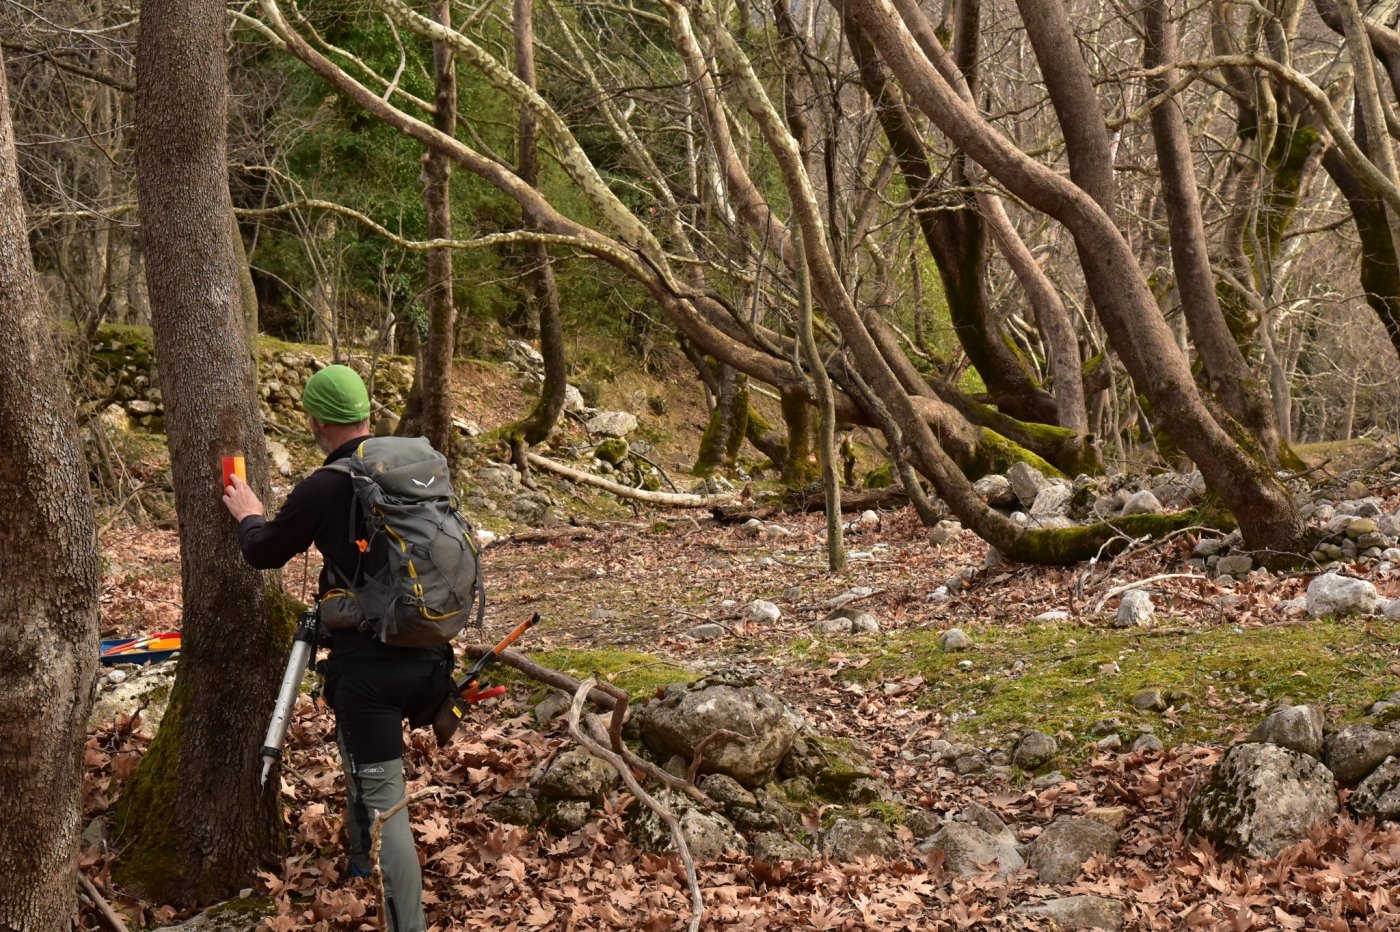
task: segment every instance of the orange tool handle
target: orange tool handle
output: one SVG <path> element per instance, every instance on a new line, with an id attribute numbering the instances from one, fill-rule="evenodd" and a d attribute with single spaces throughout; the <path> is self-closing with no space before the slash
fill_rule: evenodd
<path id="1" fill-rule="evenodd" d="M 540 622 L 540 614 L 536 611 L 532 616 L 508 634 L 477 662 L 457 684 L 458 696 L 471 702 L 476 694 L 481 672 L 490 663 L 496 661 L 505 650 L 528 630 Z"/>
<path id="2" fill-rule="evenodd" d="M 491 651 L 492 655 L 498 657 L 516 640 L 541 620 L 539 612 L 535 612 L 531 617 L 521 624 L 497 644 Z"/>

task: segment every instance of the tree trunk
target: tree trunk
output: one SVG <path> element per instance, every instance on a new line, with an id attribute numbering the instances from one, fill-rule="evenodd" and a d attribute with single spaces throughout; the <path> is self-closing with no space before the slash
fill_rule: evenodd
<path id="1" fill-rule="evenodd" d="M 0 820 L 0 877 L 0 928 L 38 932 L 67 932 L 76 914 L 76 857 L 81 820 L 80 791 L 84 774 L 83 749 L 97 666 L 99 567 L 91 493 L 73 408 L 53 334 L 56 325 L 45 306 L 29 249 L 4 65 L 0 60 L 0 512 L 6 516 L 0 535 L 0 712 L 0 797 L 6 801 Z"/>
<path id="2" fill-rule="evenodd" d="M 559 293 L 548 249 L 543 243 L 525 245 L 528 268 L 526 273 L 527 285 L 536 309 L 530 316 L 538 320 L 541 351 L 544 361 L 544 378 L 538 403 L 522 425 L 522 438 L 527 445 L 537 445 L 548 438 L 563 410 L 567 380 L 567 368 Z M 515 0 L 516 73 L 523 83 L 533 89 L 536 84 L 534 55 L 533 0 Z M 521 107 L 519 173 L 523 181 L 535 188 L 539 188 L 538 151 L 538 131 L 535 118 L 528 108 Z"/>
<path id="3" fill-rule="evenodd" d="M 1081 266 L 1110 340 L 1167 432 L 1195 462 L 1239 522 L 1249 546 L 1292 553 L 1304 547 L 1304 527 L 1290 496 L 1265 463 L 1254 458 L 1208 410 L 1139 270 L 1135 254 L 1099 200 L 1112 194 L 1103 188 L 1113 169 L 1100 113 L 1090 84 L 1087 101 L 1070 92 L 1089 82 L 1072 35 L 1066 44 L 1041 41 L 1036 46 L 1051 90 L 1077 176 L 1073 184 L 1013 146 L 950 88 L 930 59 L 947 57 L 931 26 L 912 0 L 897 0 L 899 14 L 884 4 L 847 3 L 847 7 L 915 102 L 951 140 L 1031 206 L 1063 222 L 1074 237 Z M 1029 29 L 1050 24 L 1046 31 L 1057 35 L 1068 30 L 1065 9 L 1053 0 L 1020 0 Z"/>
<path id="4" fill-rule="evenodd" d="M 1226 322 L 1216 292 L 1215 278 L 1210 262 L 1185 117 L 1178 99 L 1169 93 L 1178 80 L 1173 65 L 1176 55 L 1176 33 L 1164 10 L 1165 0 L 1151 0 L 1144 6 L 1144 66 L 1149 69 L 1166 66 L 1166 71 L 1148 80 L 1149 92 L 1168 96 L 1164 104 L 1152 110 L 1151 119 L 1168 221 L 1172 262 L 1182 309 L 1205 371 L 1206 382 L 1228 413 L 1254 434 L 1271 463 L 1279 464 L 1283 442 L 1263 385 L 1254 378 Z"/>
<path id="5" fill-rule="evenodd" d="M 827 547 L 828 567 L 831 572 L 840 572 L 846 567 L 847 557 L 844 543 L 841 510 L 841 482 L 835 459 L 835 411 L 832 387 L 813 332 L 811 291 L 804 252 L 799 248 L 796 273 L 798 297 L 798 331 L 804 360 L 811 373 L 818 402 L 819 418 L 817 449 L 822 475 L 827 533 Z"/>
<path id="6" fill-rule="evenodd" d="M 226 10 L 221 0 L 147 0 L 142 4 L 136 68 L 137 186 L 157 364 L 161 375 L 179 528 L 182 583 L 182 652 L 168 709 L 153 743 L 117 805 L 119 881 L 159 903 L 206 902 L 251 885 L 255 870 L 272 862 L 284 839 L 276 790 L 259 790 L 258 752 L 275 696 L 295 616 L 273 576 L 264 577 L 242 560 L 234 523 L 220 500 L 220 456 L 238 450 L 247 457 L 249 479 L 264 501 L 270 500 L 267 463 L 232 238 L 232 208 L 227 182 Z"/>
<path id="7" fill-rule="evenodd" d="M 428 332 L 420 357 L 422 376 L 416 381 L 421 394 L 421 431 L 434 447 L 455 463 L 457 446 L 452 423 L 451 392 L 456 314 L 453 299 L 453 262 L 451 249 L 438 249 L 427 252 L 427 280 Z M 423 157 L 424 198 L 429 239 L 450 239 L 452 235 L 450 189 L 451 159 L 429 147 Z M 457 100 L 455 61 L 451 49 L 440 43 L 434 43 L 434 127 L 449 136 L 455 132 Z M 450 29 L 450 0 L 432 0 L 430 16 Z"/>

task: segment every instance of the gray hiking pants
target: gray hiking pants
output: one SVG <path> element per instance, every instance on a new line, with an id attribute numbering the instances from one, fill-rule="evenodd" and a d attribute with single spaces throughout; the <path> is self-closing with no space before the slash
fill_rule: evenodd
<path id="1" fill-rule="evenodd" d="M 351 865 L 358 874 L 372 871 L 370 856 L 372 843 L 371 834 L 376 812 L 386 812 L 406 796 L 402 759 L 366 763 L 355 760 L 347 748 L 342 732 L 338 727 L 337 738 L 346 777 L 347 797 L 346 825 Z M 379 854 L 384 883 L 387 928 L 392 932 L 426 932 L 426 922 L 421 902 L 422 877 L 408 811 L 406 806 L 385 822 L 382 829 Z"/>

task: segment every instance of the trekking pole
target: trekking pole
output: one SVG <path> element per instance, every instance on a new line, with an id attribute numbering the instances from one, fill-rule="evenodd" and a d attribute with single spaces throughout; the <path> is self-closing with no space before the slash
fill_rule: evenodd
<path id="1" fill-rule="evenodd" d="M 467 705 L 503 694 L 506 690 L 504 686 L 492 687 L 482 681 L 481 675 L 485 668 L 499 660 L 504 651 L 528 630 L 540 622 L 542 616 L 536 611 L 530 618 L 518 626 L 477 661 L 455 684 L 453 690 L 440 708 L 433 723 L 433 728 L 439 747 L 444 747 L 450 741 L 467 709 Z"/>
<path id="2" fill-rule="evenodd" d="M 263 763 L 259 786 L 264 786 L 274 763 L 282 757 L 282 749 L 288 729 L 292 712 L 304 674 L 314 656 L 319 622 L 319 611 L 317 607 L 310 607 L 303 612 L 298 622 L 275 708 L 260 753 Z"/>

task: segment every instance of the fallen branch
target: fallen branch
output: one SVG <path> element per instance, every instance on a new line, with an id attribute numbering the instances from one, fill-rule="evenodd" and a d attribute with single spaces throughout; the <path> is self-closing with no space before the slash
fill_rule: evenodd
<path id="1" fill-rule="evenodd" d="M 115 932 L 128 932 L 128 928 L 122 919 L 112 908 L 91 882 L 83 873 L 79 872 L 78 877 L 80 885 L 84 892 L 93 902 L 99 913 Z"/>
<path id="2" fill-rule="evenodd" d="M 695 865 L 679 821 L 673 812 L 649 794 L 639 783 L 624 759 L 586 733 L 580 724 L 581 709 L 597 682 L 595 678 L 591 677 L 581 683 L 575 692 L 568 716 L 569 733 L 589 752 L 610 764 L 618 773 L 630 792 L 644 805 L 655 813 L 667 824 L 678 853 L 683 863 L 692 898 L 692 912 L 688 928 L 689 932 L 697 932 L 704 912 L 704 906 Z M 614 708 L 615 715 L 620 705 Z"/>
<path id="3" fill-rule="evenodd" d="M 527 461 L 533 465 L 576 482 L 600 488 L 622 498 L 652 504 L 675 507 L 710 507 L 734 501 L 737 496 L 731 493 L 716 495 L 702 495 L 683 493 L 672 493 L 632 488 L 597 476 L 589 472 L 573 468 L 529 451 L 526 455 Z"/>
<path id="4" fill-rule="evenodd" d="M 579 688 L 579 681 L 569 675 L 544 666 L 513 650 L 506 650 L 499 655 L 498 662 L 514 669 L 537 682 L 554 687 L 571 694 Z M 595 688 L 590 691 L 589 700 L 600 708 L 612 710 L 616 703 L 612 695 L 600 688 Z M 463 647 L 463 655 L 477 661 L 491 651 L 490 645 L 470 644 Z"/>
<path id="5" fill-rule="evenodd" d="M 736 740 L 740 743 L 747 743 L 749 739 L 745 736 L 728 729 L 718 729 L 703 739 L 695 749 L 689 769 L 688 777 L 690 784 L 695 784 L 700 768 L 703 762 L 705 750 L 712 744 L 719 740 L 727 738 Z"/>
<path id="6" fill-rule="evenodd" d="M 370 858 L 378 894 L 378 910 L 381 926 L 386 932 L 392 932 L 388 919 L 380 855 L 383 825 L 391 818 L 411 803 L 425 797 L 439 794 L 441 788 L 435 786 L 422 789 L 412 795 L 408 795 L 389 809 L 383 812 L 375 810 L 371 830 L 371 843 Z"/>
<path id="7" fill-rule="evenodd" d="M 1208 578 L 1199 574 L 1185 573 L 1170 573 L 1156 575 L 1143 580 L 1137 581 L 1113 588 L 1103 594 L 1093 608 L 1092 613 L 1098 613 L 1108 601 L 1114 597 L 1136 589 L 1143 588 L 1154 582 L 1176 578 L 1199 579 L 1204 580 Z"/>

